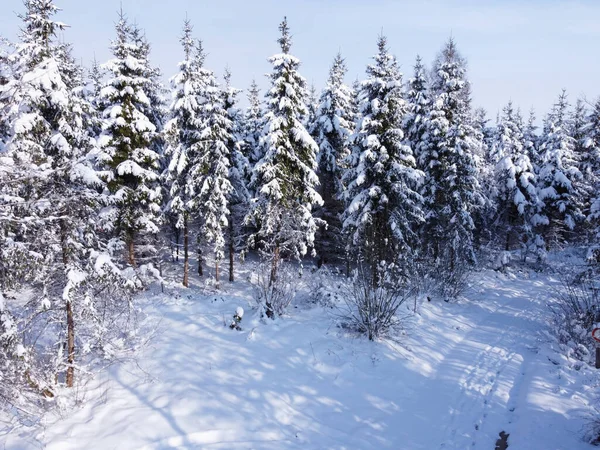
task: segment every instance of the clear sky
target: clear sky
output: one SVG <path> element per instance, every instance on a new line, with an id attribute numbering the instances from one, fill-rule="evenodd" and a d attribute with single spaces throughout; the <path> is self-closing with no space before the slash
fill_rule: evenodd
<path id="1" fill-rule="evenodd" d="M 427 0 L 421 1 L 379 0 L 69 0 L 56 0 L 56 4 L 63 9 L 56 17 L 71 26 L 64 34 L 64 39 L 75 44 L 76 54 L 87 66 L 95 54 L 101 63 L 111 57 L 107 46 L 114 35 L 114 25 L 120 5 L 130 19 L 144 28 L 153 48 L 152 58 L 167 77 L 175 73 L 182 54 L 178 40 L 186 13 L 193 23 L 195 37 L 203 39 L 208 56 L 206 65 L 220 75 L 227 64 L 233 73 L 232 80 L 235 87 L 246 88 L 254 76 L 263 88 L 267 85 L 264 74 L 270 70 L 266 57 L 278 52 L 278 23 L 287 14 L 294 42 L 291 53 L 302 60 L 301 73 L 320 89 L 324 84 L 331 61 L 339 49 L 345 57 L 349 68 L 347 82 L 363 76 L 365 67 L 376 50 L 376 40 L 380 31 L 387 35 L 391 51 L 397 56 L 406 79 L 411 76 L 415 55 L 420 54 L 429 64 L 447 38 L 452 35 L 469 64 L 469 77 L 473 85 L 474 105 L 486 108 L 491 119 L 510 98 L 526 112 L 533 106 L 539 118 L 548 110 L 563 87 L 567 89 L 572 103 L 579 95 L 594 100 L 600 93 L 600 0 L 532 0 Z M 0 0 L 0 34 L 10 39 L 16 38 L 20 22 L 15 13 L 24 11 L 21 0 Z"/>

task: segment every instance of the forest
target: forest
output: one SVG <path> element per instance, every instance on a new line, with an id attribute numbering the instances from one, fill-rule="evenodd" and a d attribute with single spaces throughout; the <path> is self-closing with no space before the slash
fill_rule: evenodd
<path id="1" fill-rule="evenodd" d="M 434 62 L 416 58 L 410 73 L 402 73 L 384 34 L 373 38 L 373 55 L 362 78 L 349 85 L 344 55 L 334 55 L 323 89 L 319 92 L 301 76 L 301 61 L 293 55 L 293 41 L 287 17 L 273 31 L 273 54 L 266 93 L 251 79 L 246 90 L 232 86 L 228 70 L 221 81 L 206 64 L 206 50 L 189 19 L 181 22 L 179 67 L 155 67 L 144 30 L 120 11 L 110 46 L 112 59 L 85 67 L 73 57 L 73 45 L 57 37 L 66 25 L 54 18 L 60 10 L 53 0 L 24 0 L 19 40 L 0 42 L 0 409 L 14 413 L 48 408 L 106 361 L 134 348 L 144 339 L 138 322 L 148 314 L 139 298 L 159 285 L 193 291 L 199 282 L 214 295 L 235 292 L 243 270 L 255 270 L 252 314 L 265 326 L 286 316 L 292 305 L 295 280 L 326 269 L 336 281 L 348 307 L 344 326 L 376 342 L 393 333 L 401 312 L 418 297 L 453 303 L 463 295 L 474 273 L 487 267 L 504 274 L 516 266 L 542 272 L 549 266 L 549 256 L 573 247 L 582 252 L 584 267 L 555 300 L 562 306 L 555 311 L 556 339 L 589 363 L 593 345 L 583 339 L 598 320 L 597 265 L 600 260 L 600 100 L 572 99 L 566 91 L 550 93 L 556 99 L 550 111 L 522 111 L 510 101 L 494 118 L 472 103 L 467 61 L 452 38 L 443 43 Z M 244 311 L 239 307 L 230 328 L 240 327 Z"/>

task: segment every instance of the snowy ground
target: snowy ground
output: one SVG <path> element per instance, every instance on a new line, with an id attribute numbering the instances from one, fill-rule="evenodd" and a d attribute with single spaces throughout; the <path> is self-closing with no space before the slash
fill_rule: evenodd
<path id="1" fill-rule="evenodd" d="M 548 311 L 544 307 L 553 279 L 545 275 L 525 274 L 509 276 L 490 271 L 477 274 L 467 300 L 452 304 L 436 301 L 419 303 L 419 314 L 410 319 L 403 335 L 375 344 L 335 326 L 335 310 L 303 304 L 291 309 L 289 316 L 266 325 L 251 317 L 249 287 L 242 281 L 240 297 L 228 293 L 204 296 L 199 289 L 171 290 L 144 298 L 150 307 L 150 322 L 159 323 L 159 333 L 136 360 L 115 365 L 92 381 L 86 400 L 77 410 L 63 417 L 45 417 L 43 427 L 35 429 L 17 428 L 0 434 L 0 446 L 9 449 L 169 449 L 173 448 L 242 449 L 494 449 L 500 432 L 507 431 L 510 450 L 593 449 L 582 440 L 598 380 L 592 369 L 575 370 L 542 338 Z M 247 309 L 241 333 L 223 326 L 238 305 Z"/>

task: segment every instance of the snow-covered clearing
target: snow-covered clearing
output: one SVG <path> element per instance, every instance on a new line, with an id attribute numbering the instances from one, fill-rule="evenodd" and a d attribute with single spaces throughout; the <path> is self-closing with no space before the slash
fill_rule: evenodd
<path id="1" fill-rule="evenodd" d="M 252 316 L 248 284 L 240 296 L 224 294 L 202 296 L 197 289 L 183 290 L 167 289 L 164 294 L 155 293 L 144 298 L 152 306 L 149 321 L 159 323 L 156 336 L 136 360 L 115 365 L 95 379 L 84 404 L 64 418 L 46 417 L 42 430 L 16 429 L 0 438 L 6 449 L 149 449 L 192 448 L 229 449 L 494 449 L 500 432 L 507 431 L 510 450 L 593 449 L 581 439 L 589 416 L 596 376 L 589 368 L 576 371 L 541 338 L 547 316 L 546 301 L 553 278 L 533 273 L 509 276 L 493 272 L 476 273 L 467 301 L 448 303 L 436 301 L 419 303 L 419 314 L 408 321 L 404 332 L 389 340 L 374 343 L 335 326 L 335 310 L 300 303 L 287 317 L 263 324 Z M 246 309 L 241 332 L 226 328 L 236 307 L 241 305 Z"/>

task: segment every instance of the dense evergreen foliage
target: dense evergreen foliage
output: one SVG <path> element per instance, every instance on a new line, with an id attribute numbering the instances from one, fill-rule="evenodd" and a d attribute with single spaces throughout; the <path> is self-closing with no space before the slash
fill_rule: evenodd
<path id="1" fill-rule="evenodd" d="M 321 92 L 309 88 L 299 72 L 301 61 L 290 53 L 292 42 L 287 18 L 279 26 L 281 52 L 270 57 L 269 85 L 263 98 L 254 80 L 247 92 L 247 106 L 240 104 L 241 91 L 232 86 L 228 70 L 221 85 L 208 66 L 202 42 L 194 39 L 190 22 L 186 20 L 180 41 L 184 57 L 171 81 L 168 96 L 159 69 L 150 63 L 151 47 L 142 29 L 119 14 L 110 48 L 113 58 L 102 66 L 94 60 L 88 72 L 73 59 L 72 46 L 57 37 L 65 25 L 52 19 L 59 10 L 51 0 L 25 0 L 19 41 L 0 48 L 0 401 L 53 396 L 60 385 L 74 386 L 76 371 L 98 358 L 115 356 L 115 341 L 122 343 L 133 335 L 135 308 L 129 294 L 161 276 L 159 268 L 169 241 L 175 261 L 183 251 L 182 284 L 188 288 L 194 252 L 200 276 L 207 265 L 211 288 L 218 289 L 221 260 L 229 259 L 229 281 L 234 283 L 236 258 L 253 252 L 268 261 L 269 273 L 264 284 L 266 314 L 271 317 L 284 309 L 269 302 L 277 290 L 282 261 L 290 259 L 369 273 L 369 285 L 413 287 L 424 274 L 452 283 L 482 257 L 515 251 L 538 260 L 557 246 L 575 243 L 590 247 L 590 259 L 598 263 L 600 226 L 600 99 L 591 105 L 579 100 L 571 111 L 564 91 L 538 131 L 533 111 L 526 120 L 510 101 L 493 124 L 472 102 L 466 62 L 451 38 L 444 46 L 430 68 L 417 56 L 413 76 L 405 84 L 397 62 L 382 35 L 365 77 L 348 86 L 345 59 L 336 54 Z"/>

